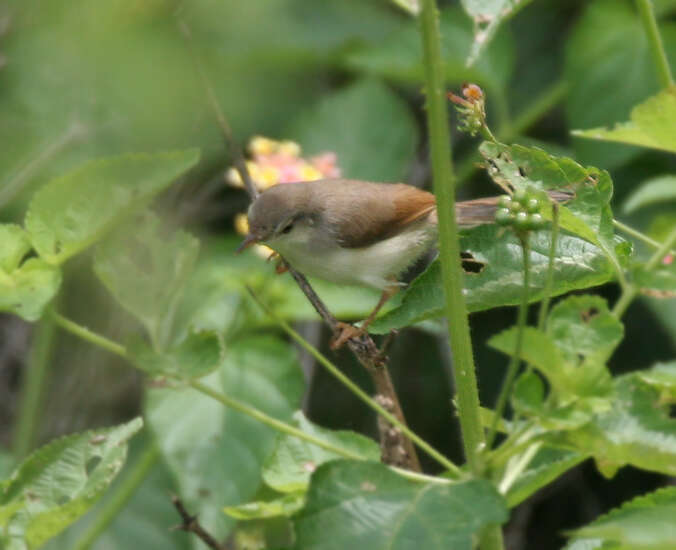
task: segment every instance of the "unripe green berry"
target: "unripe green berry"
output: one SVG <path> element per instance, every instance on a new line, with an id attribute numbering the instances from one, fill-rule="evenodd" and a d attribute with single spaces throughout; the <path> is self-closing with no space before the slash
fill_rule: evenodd
<path id="1" fill-rule="evenodd" d="M 526 212 L 520 211 L 522 212 L 517 213 L 514 221 L 514 225 L 517 229 L 522 230 L 526 230 L 530 229 L 529 225 L 529 218 Z"/>
<path id="2" fill-rule="evenodd" d="M 508 195 L 503 195 L 498 198 L 498 206 L 504 208 L 508 208 L 510 205 L 512 201 L 511 197 Z"/>
<path id="3" fill-rule="evenodd" d="M 544 225 L 544 220 L 541 215 L 537 213 L 533 213 L 528 216 L 528 221 L 530 226 L 529 228 L 534 230 L 541 229 Z"/>
<path id="4" fill-rule="evenodd" d="M 495 217 L 496 223 L 499 225 L 505 226 L 509 225 L 513 223 L 514 217 L 508 208 L 500 208 L 496 210 Z"/>
<path id="5" fill-rule="evenodd" d="M 528 213 L 534 214 L 539 212 L 540 206 L 539 202 L 536 198 L 532 198 L 527 201 L 525 207 Z"/>
<path id="6" fill-rule="evenodd" d="M 517 213 L 521 211 L 522 211 L 522 205 L 518 202 L 511 200 L 508 207 L 510 211 L 516 214 Z"/>
<path id="7" fill-rule="evenodd" d="M 518 202 L 519 203 L 523 204 L 529 199 L 528 194 L 526 190 L 522 189 L 517 189 L 514 193 L 512 197 L 512 199 Z"/>

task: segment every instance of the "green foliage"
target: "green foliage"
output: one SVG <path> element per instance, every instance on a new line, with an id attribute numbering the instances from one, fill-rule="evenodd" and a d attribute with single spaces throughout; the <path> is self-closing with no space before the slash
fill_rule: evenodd
<path id="1" fill-rule="evenodd" d="M 643 183 L 630 194 L 626 199 L 623 205 L 623 211 L 627 214 L 632 213 L 642 208 L 659 203 L 670 201 L 676 201 L 676 175 L 665 175 L 649 179 Z"/>
<path id="2" fill-rule="evenodd" d="M 195 149 L 178 152 L 138 155 L 126 155 L 88 162 L 70 173 L 51 181 L 35 194 L 28 210 L 25 222 L 33 247 L 45 261 L 57 265 L 91 245 L 133 211 L 145 205 L 149 200 L 197 162 L 199 154 Z"/>
<path id="3" fill-rule="evenodd" d="M 676 542 L 676 524 L 673 519 L 676 515 L 676 488 L 668 487 L 634 499 L 615 509 L 586 526 L 576 530 L 571 534 L 572 540 L 565 550 L 583 550 L 587 548 L 600 548 L 612 550 L 671 550 Z"/>
<path id="4" fill-rule="evenodd" d="M 531 0 L 461 0 L 462 5 L 466 12 L 474 21 L 474 39 L 472 45 L 471 50 L 467 59 L 467 65 L 471 65 L 475 63 L 483 51 L 490 42 L 500 26 L 528 4 Z"/>
<path id="5" fill-rule="evenodd" d="M 140 219 L 124 228 L 97 248 L 94 264 L 95 272 L 117 301 L 144 324 L 156 349 L 162 349 L 167 345 L 173 328 L 174 312 L 185 284 L 193 269 L 198 255 L 199 241 L 187 233 L 179 230 L 169 237 L 165 234 L 158 219 L 154 215 L 144 214 Z"/>
<path id="6" fill-rule="evenodd" d="M 641 103 L 632 109 L 629 122 L 617 124 L 612 129 L 596 128 L 574 131 L 573 135 L 581 137 L 605 141 L 613 141 L 668 151 L 676 153 L 676 137 L 673 130 L 676 125 L 676 86 L 670 89 L 665 90 Z"/>
<path id="7" fill-rule="evenodd" d="M 142 426 L 142 419 L 138 418 L 128 423 L 112 428 L 96 430 L 68 436 L 56 440 L 36 451 L 20 464 L 10 479 L 3 484 L 0 496 L 0 542 L 9 550 L 36 549 L 87 511 L 105 491 L 124 464 L 127 451 L 127 442 Z"/>
<path id="8" fill-rule="evenodd" d="M 321 465 L 329 461 L 343 458 L 335 454 L 289 435 L 279 435 L 274 450 L 264 463 L 262 475 L 265 482 L 268 486 L 279 492 L 288 493 L 306 489 L 309 483 L 311 474 Z M 346 431 L 335 431 L 322 428 L 312 423 L 299 411 L 294 416 L 295 424 L 303 431 L 346 450 L 351 451 L 367 460 L 378 461 L 380 457 L 380 449 L 377 443 L 370 439 L 354 432 Z"/>
<path id="9" fill-rule="evenodd" d="M 282 516 L 289 517 L 295 514 L 302 509 L 305 503 L 305 492 L 291 492 L 273 500 L 265 501 L 259 501 L 233 506 L 228 506 L 224 510 L 227 515 L 235 519 L 242 520 L 264 519 Z"/>
<path id="10" fill-rule="evenodd" d="M 300 143 L 306 153 L 313 154 L 331 150 L 336 153 L 343 177 L 377 181 L 400 181 L 404 179 L 419 140 L 418 129 L 406 104 L 383 84 L 376 80 L 366 79 L 357 82 L 325 98 L 315 106 L 306 111 L 292 127 L 289 135 Z M 380 151 L 377 156 L 372 153 L 376 150 Z"/>
<path id="11" fill-rule="evenodd" d="M 226 409 L 218 402 L 190 388 L 156 388 L 149 391 L 146 404 L 147 421 L 156 436 L 163 455 L 177 483 L 181 497 L 191 512 L 198 515 L 202 524 L 217 538 L 225 537 L 234 522 L 223 517 L 223 506 L 236 505 L 251 499 L 261 483 L 261 470 L 264 461 L 273 448 L 276 434 L 273 430 L 240 413 Z M 293 349 L 288 344 L 272 336 L 250 336 L 228 343 L 226 356 L 218 371 L 201 380 L 208 386 L 247 403 L 277 418 L 288 420 L 297 408 L 302 390 L 302 378 Z"/>
<path id="12" fill-rule="evenodd" d="M 420 548 L 470 550 L 473 545 L 472 541 L 483 528 L 491 524 L 499 524 L 507 520 L 507 511 L 503 500 L 490 483 L 483 480 L 475 480 L 449 485 L 425 484 L 408 481 L 380 464 L 369 462 L 335 461 L 320 466 L 313 475 L 305 507 L 295 520 L 297 539 L 295 548 L 306 550 L 323 550 L 345 548 L 366 548 L 377 550 L 388 548 L 408 548 L 413 540 Z"/>
<path id="13" fill-rule="evenodd" d="M 470 51 L 473 32 L 471 23 L 458 7 L 442 10 L 440 21 L 445 72 L 448 82 L 459 83 L 463 81 L 475 82 L 488 89 L 496 91 L 504 88 L 511 74 L 514 61 L 514 46 L 510 36 L 506 33 L 498 33 L 482 56 L 474 66 L 467 68 L 465 61 Z M 422 48 L 417 26 L 413 21 L 375 45 L 360 49 L 346 56 L 348 67 L 359 72 L 417 85 L 423 81 Z"/>
<path id="14" fill-rule="evenodd" d="M 650 49 L 650 44 L 631 1 L 603 0 L 589 4 L 566 45 L 566 57 L 565 76 L 573 84 L 566 96 L 566 109 L 569 128 L 591 128 L 612 123 L 626 119 L 632 107 L 656 92 L 658 84 Z M 576 139 L 573 143 L 576 158 L 585 163 L 590 162 L 609 169 L 624 163 L 636 155 L 640 151 L 596 143 L 592 141 Z M 676 25 L 666 22 L 660 28 L 666 51 L 671 52 L 676 51 Z M 676 63 L 676 58 L 672 58 L 672 64 Z"/>
<path id="15" fill-rule="evenodd" d="M 392 0 L 394 3 L 407 11 L 413 15 L 417 15 L 420 10 L 420 0 Z"/>

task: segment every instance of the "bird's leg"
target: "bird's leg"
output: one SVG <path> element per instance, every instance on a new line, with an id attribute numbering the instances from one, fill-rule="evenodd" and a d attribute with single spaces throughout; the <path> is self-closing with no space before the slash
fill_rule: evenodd
<path id="1" fill-rule="evenodd" d="M 393 283 L 387 286 L 383 291 L 379 301 L 371 313 L 362 323 L 360 327 L 356 327 L 348 323 L 338 322 L 335 329 L 334 335 L 330 343 L 331 349 L 335 350 L 340 348 L 350 339 L 359 337 L 367 332 L 367 328 L 375 319 L 379 311 L 392 296 L 397 293 L 400 287 L 395 280 Z"/>

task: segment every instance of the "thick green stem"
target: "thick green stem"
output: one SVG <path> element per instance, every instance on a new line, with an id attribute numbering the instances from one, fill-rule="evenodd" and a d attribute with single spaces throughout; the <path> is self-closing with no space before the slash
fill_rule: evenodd
<path id="1" fill-rule="evenodd" d="M 119 514 L 137 490 L 158 460 L 161 455 L 157 446 L 154 442 L 147 446 L 118 486 L 114 488 L 109 498 L 103 506 L 93 522 L 74 546 L 74 550 L 88 550 Z"/>
<path id="2" fill-rule="evenodd" d="M 676 244 L 676 226 L 660 247 L 646 263 L 645 268 L 648 272 L 656 268 L 659 263 L 670 251 Z M 614 307 L 612 313 L 617 318 L 621 317 L 640 290 L 635 284 L 629 284 L 624 287 L 621 295 Z"/>
<path id="3" fill-rule="evenodd" d="M 128 359 L 127 351 L 125 347 L 82 326 L 64 317 L 57 312 L 53 312 L 52 315 L 56 324 L 74 335 L 97 346 L 117 355 Z"/>
<path id="4" fill-rule="evenodd" d="M 27 365 L 24 371 L 24 378 L 22 383 L 21 400 L 16 431 L 14 435 L 13 446 L 13 453 L 16 460 L 20 461 L 30 452 L 34 445 L 40 418 L 45 390 L 49 376 L 49 369 L 53 348 L 55 328 L 54 321 L 47 315 L 36 326 Z"/>
<path id="5" fill-rule="evenodd" d="M 438 14 L 435 0 L 422 0 L 421 27 L 424 55 L 427 116 L 434 188 L 437 199 L 441 266 L 445 298 L 445 310 L 454 362 L 454 373 L 458 410 L 466 458 L 472 472 L 476 475 L 481 475 L 480 453 L 484 446 L 484 436 L 481 424 L 478 390 L 469 329 L 467 310 L 463 294 L 463 284 L 457 226 L 455 215 L 454 178 L 451 162 L 451 148 L 448 123 L 448 112 L 444 82 L 444 69 L 441 56 Z"/>
<path id="6" fill-rule="evenodd" d="M 517 318 L 517 330 L 514 354 L 512 356 L 510 360 L 505 378 L 500 392 L 495 410 L 492 424 L 487 437 L 487 449 L 490 449 L 496 435 L 498 423 L 502 417 L 516 376 L 520 366 L 524 331 L 527 319 L 530 275 L 530 256 L 529 233 L 520 236 L 523 254 L 523 268 L 524 272 L 522 301 L 519 307 Z"/>
<path id="7" fill-rule="evenodd" d="M 636 4 L 644 29 L 649 41 L 650 48 L 653 58 L 661 87 L 666 89 L 674 85 L 674 82 L 669 63 L 662 40 L 653 9 L 653 5 L 651 0 L 636 0 Z"/>
<path id="8" fill-rule="evenodd" d="M 261 308 L 285 330 L 287 334 L 309 353 L 340 382 L 365 404 L 402 432 L 406 436 L 451 473 L 457 477 L 461 477 L 461 471 L 456 465 L 426 442 L 408 427 L 380 405 L 350 379 L 336 366 L 297 332 L 285 321 L 277 316 L 259 300 L 257 296 L 250 290 L 251 295 Z"/>

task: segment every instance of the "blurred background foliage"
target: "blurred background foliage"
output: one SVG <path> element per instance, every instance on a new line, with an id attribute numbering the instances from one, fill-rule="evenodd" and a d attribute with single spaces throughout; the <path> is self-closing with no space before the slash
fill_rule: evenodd
<path id="1" fill-rule="evenodd" d="M 240 351 L 286 353 L 278 336 L 251 336 L 272 329 L 242 295 L 242 280 L 254 287 L 277 312 L 298 323 L 304 335 L 325 349 L 327 335 L 288 276 L 275 277 L 271 266 L 252 255 L 235 257 L 234 215 L 247 207 L 246 195 L 223 184 L 223 174 L 230 163 L 174 17 L 176 9 L 192 30 L 195 44 L 234 132 L 241 144 L 257 134 L 299 142 L 305 154 L 334 151 L 343 176 L 426 185 L 429 173 L 423 121 L 421 49 L 414 19 L 386 0 L 184 0 L 111 0 L 103 3 L 86 0 L 9 0 L 0 5 L 0 212 L 2 222 L 20 221 L 34 189 L 87 159 L 105 155 L 193 147 L 202 149 L 202 162 L 161 198 L 156 209 L 170 224 L 187 228 L 202 240 L 196 275 L 189 281 L 179 318 L 198 319 L 198 324 L 227 333 Z M 488 97 L 489 122 L 501 139 L 539 146 L 610 171 L 615 185 L 614 210 L 617 217 L 656 237 L 676 221 L 676 203 L 659 203 L 626 215 L 620 207 L 632 190 L 649 178 L 676 171 L 675 155 L 569 137 L 569 131 L 628 120 L 631 107 L 659 90 L 646 39 L 631 2 L 624 0 L 537 0 L 504 25 L 473 68 L 464 65 L 473 37 L 472 22 L 455 2 L 442 2 L 441 26 L 449 89 L 471 80 L 482 86 Z M 47 349 L 50 367 L 34 445 L 64 433 L 126 420 L 141 410 L 145 392 L 138 373 L 104 352 L 39 324 L 36 329 L 12 316 L 1 315 L 0 326 L 0 443 L 9 450 L 20 418 L 20 387 L 34 358 Z M 660 476 L 625 469 L 609 483 L 586 463 L 517 508 L 506 532 L 512 548 L 557 548 L 563 544 L 562 531 L 584 524 L 614 505 L 665 482 Z M 401 332 L 391 348 L 391 368 L 410 425 L 428 441 L 457 460 L 462 456 L 450 402 L 452 394 L 448 349 L 435 322 L 427 322 L 420 329 Z M 188 537 L 165 530 L 176 521 L 166 495 L 187 481 L 176 474 L 170 452 L 153 470 L 130 504 L 93 548 L 189 548 Z M 676 349 L 676 308 L 673 300 L 641 299 L 626 314 L 626 338 L 610 363 L 616 374 L 672 358 Z M 298 378 L 277 406 L 290 412 L 300 404 L 310 419 L 323 426 L 375 433 L 375 419 L 363 406 L 300 354 L 306 385 Z M 91 268 L 91 253 L 69 261 L 58 306 L 70 317 L 121 342 L 140 330 L 96 280 Z M 488 337 L 513 323 L 515 311 L 505 308 L 471 316 L 482 400 L 493 402 L 506 361 L 484 344 Z M 454 154 L 462 184 L 461 199 L 497 193 L 476 167 L 475 140 L 455 134 Z M 316 288 L 339 318 L 358 318 L 371 308 L 376 296 L 362 289 L 342 289 L 319 283 Z M 667 52 L 676 61 L 676 0 L 655 1 Z M 172 403 L 156 425 L 171 428 L 192 404 L 188 397 L 184 405 Z M 368 377 L 344 352 L 337 358 L 347 374 L 369 389 Z M 70 548 L 87 526 L 87 517 L 49 547 Z M 232 447 L 222 440 L 207 460 L 222 465 Z M 231 464 L 232 477 L 255 475 L 245 461 Z M 192 465 L 206 479 L 220 478 L 205 465 Z M 618 293 L 611 284 L 600 291 L 611 301 Z M 241 388 L 255 402 L 259 385 Z M 216 438 L 225 416 L 208 429 Z M 270 445 L 269 434 L 256 437 L 262 448 Z M 148 445 L 130 459 L 147 459 Z M 235 422 L 234 432 L 258 428 Z M 9 460 L 0 454 L 0 474 Z M 148 399 L 162 399 L 154 389 Z"/>

